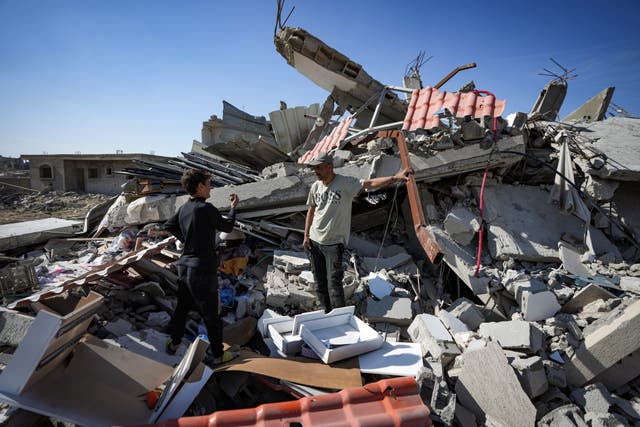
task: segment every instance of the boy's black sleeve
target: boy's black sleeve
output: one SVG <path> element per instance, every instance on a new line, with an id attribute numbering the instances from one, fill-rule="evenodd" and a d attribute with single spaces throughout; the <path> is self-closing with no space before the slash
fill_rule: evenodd
<path id="1" fill-rule="evenodd" d="M 235 222 L 235 209 L 231 208 L 226 218 L 221 215 L 217 208 L 211 205 L 211 212 L 212 226 L 217 230 L 224 232 L 230 232 L 233 230 Z"/>
<path id="2" fill-rule="evenodd" d="M 175 236 L 179 241 L 184 242 L 184 237 L 181 230 L 179 222 L 179 216 L 180 210 L 175 215 L 165 222 L 164 226 L 164 230 L 169 232 Z"/>

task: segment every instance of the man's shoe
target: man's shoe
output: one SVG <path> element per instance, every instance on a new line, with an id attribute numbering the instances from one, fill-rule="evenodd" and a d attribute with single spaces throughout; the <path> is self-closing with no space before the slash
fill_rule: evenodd
<path id="1" fill-rule="evenodd" d="M 224 351 L 220 357 L 213 357 L 207 353 L 207 357 L 205 357 L 204 363 L 211 367 L 215 367 L 222 364 L 226 363 L 232 360 L 239 355 L 238 353 L 229 351 Z"/>
<path id="2" fill-rule="evenodd" d="M 166 348 L 165 349 L 167 354 L 171 355 L 175 355 L 180 345 L 180 343 L 176 344 L 174 344 L 172 339 L 170 338 L 169 338 L 166 344 Z"/>

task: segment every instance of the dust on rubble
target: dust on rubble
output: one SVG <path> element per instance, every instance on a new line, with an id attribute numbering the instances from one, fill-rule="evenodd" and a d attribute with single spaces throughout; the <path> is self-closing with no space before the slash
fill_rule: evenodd
<path id="1" fill-rule="evenodd" d="M 53 217 L 72 220 L 82 220 L 91 208 L 108 200 L 112 197 L 104 194 L 80 194 L 73 192 L 65 192 L 51 191 L 43 194 L 39 193 L 11 193 L 0 196 L 0 224 L 7 224 Z"/>

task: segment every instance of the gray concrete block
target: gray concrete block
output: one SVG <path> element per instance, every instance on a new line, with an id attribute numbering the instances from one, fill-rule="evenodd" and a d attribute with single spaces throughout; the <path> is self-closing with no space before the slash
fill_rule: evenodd
<path id="1" fill-rule="evenodd" d="M 370 323 L 377 322 L 384 322 L 402 326 L 405 326 L 410 324 L 413 318 L 411 305 L 412 301 L 410 298 L 402 298 L 390 296 L 384 296 L 381 300 L 377 301 L 372 298 L 367 298 L 367 307 L 366 318 Z"/>
<path id="2" fill-rule="evenodd" d="M 605 301 L 612 298 L 615 298 L 615 295 L 608 291 L 594 284 L 589 284 L 574 294 L 574 295 L 568 302 L 563 305 L 562 310 L 564 312 L 573 314 L 581 312 L 585 306 L 595 301 L 600 299 Z"/>
<path id="3" fill-rule="evenodd" d="M 478 331 L 479 335 L 485 338 L 491 338 L 491 340 L 497 342 L 502 348 L 520 350 L 527 350 L 534 353 L 538 352 L 542 347 L 544 335 L 539 329 L 528 322 L 517 320 L 512 321 L 494 322 L 481 323 Z"/>
<path id="4" fill-rule="evenodd" d="M 589 427 L 583 418 L 583 413 L 577 405 L 571 404 L 566 404 L 551 411 L 544 415 L 538 422 L 536 427 Z"/>
<path id="5" fill-rule="evenodd" d="M 459 298 L 453 302 L 452 305 L 446 310 L 462 321 L 471 330 L 476 330 L 480 324 L 484 321 L 484 316 L 478 307 L 471 301 L 465 298 Z"/>
<path id="6" fill-rule="evenodd" d="M 0 307 L 0 345 L 6 345 L 14 347 L 18 346 L 24 337 L 32 323 L 33 323 L 34 317 L 28 316 L 21 313 L 3 308 Z"/>
<path id="7" fill-rule="evenodd" d="M 547 290 L 535 293 L 527 291 L 523 292 L 520 304 L 521 311 L 525 320 L 528 321 L 535 321 L 544 320 L 555 315 L 561 308 L 554 293 Z"/>
<path id="8" fill-rule="evenodd" d="M 602 383 L 594 383 L 581 388 L 574 389 L 571 393 L 572 400 L 586 412 L 605 413 L 609 412 L 609 408 L 612 406 L 613 402 L 610 394 Z"/>
<path id="9" fill-rule="evenodd" d="M 522 388 L 502 349 L 495 343 L 490 342 L 483 348 L 465 352 L 462 356 L 462 370 L 457 382 L 455 390 L 461 404 L 473 412 L 481 422 L 488 416 L 502 423 L 512 427 L 531 427 L 535 425 L 536 409 Z"/>
<path id="10" fill-rule="evenodd" d="M 515 358 L 511 363 L 512 369 L 513 367 L 524 391 L 532 399 L 545 393 L 548 389 L 549 385 L 542 360 L 539 356 L 535 356 L 527 358 Z"/>
<path id="11" fill-rule="evenodd" d="M 309 270 L 311 266 L 310 260 L 305 252 L 281 251 L 276 249 L 273 256 L 273 265 L 283 270 L 287 273 L 300 273 L 305 270 Z"/>
<path id="12" fill-rule="evenodd" d="M 475 334 L 475 333 L 468 328 L 466 324 L 449 312 L 443 310 L 438 313 L 438 317 L 452 335 L 456 343 L 460 348 L 464 349 Z"/>
<path id="13" fill-rule="evenodd" d="M 480 228 L 480 224 L 476 215 L 468 209 L 464 208 L 456 208 L 448 213 L 444 221 L 444 226 L 445 230 L 451 237 L 455 241 L 459 244 L 465 246 L 471 242 L 476 233 Z"/>
<path id="14" fill-rule="evenodd" d="M 475 295 L 488 293 L 490 279 L 481 271 L 478 278 L 475 275 L 475 255 L 469 249 L 459 245 L 444 232 L 444 230 L 434 226 L 428 226 L 427 228 L 443 251 L 443 260 L 456 274 L 472 291 Z"/>
<path id="15" fill-rule="evenodd" d="M 550 360 L 544 360 L 543 363 L 545 370 L 545 372 L 549 385 L 561 388 L 563 388 L 567 386 L 566 374 L 563 366 Z"/>
<path id="16" fill-rule="evenodd" d="M 608 413 L 601 413 L 587 412 L 584 418 L 585 422 L 591 427 L 628 427 L 629 425 L 627 421 L 622 416 L 618 414 Z"/>
<path id="17" fill-rule="evenodd" d="M 622 276 L 620 279 L 620 286 L 624 291 L 634 293 L 632 294 L 640 295 L 640 277 Z"/>
<path id="18" fill-rule="evenodd" d="M 596 376 L 593 381 L 602 383 L 606 386 L 608 390 L 613 391 L 629 382 L 640 375 L 640 351 L 635 351 Z"/>
<path id="19" fill-rule="evenodd" d="M 413 342 L 420 344 L 421 350 L 423 356 L 429 354 L 433 357 L 441 360 L 444 366 L 449 363 L 452 359 L 460 353 L 460 352 L 451 335 L 439 319 L 433 315 L 425 314 L 419 314 L 414 319 L 407 331 Z"/>
<path id="20" fill-rule="evenodd" d="M 640 299 L 624 308 L 621 314 L 608 322 L 600 326 L 585 336 L 584 342 L 576 351 L 566 366 L 568 382 L 577 386 L 582 386 L 613 365 L 635 351 L 640 347 Z"/>

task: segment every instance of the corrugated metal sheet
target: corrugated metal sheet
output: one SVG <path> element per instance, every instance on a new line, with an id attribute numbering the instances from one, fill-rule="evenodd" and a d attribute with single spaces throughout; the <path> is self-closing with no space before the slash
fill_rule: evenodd
<path id="1" fill-rule="evenodd" d="M 440 117 L 434 114 L 445 108 L 457 117 L 463 117 L 469 115 L 475 118 L 480 118 L 484 116 L 500 116 L 504 110 L 506 104 L 506 100 L 496 100 L 494 96 L 490 95 L 484 96 L 471 92 L 463 93 L 457 92 L 453 93 L 449 93 L 445 91 L 441 92 L 429 86 L 419 91 L 415 90 L 412 95 L 406 116 L 403 125 L 403 130 L 430 129 L 440 125 Z"/>
<path id="2" fill-rule="evenodd" d="M 277 110 L 269 113 L 269 116 L 278 148 L 282 151 L 287 153 L 292 151 L 305 141 L 315 122 L 312 118 L 305 117 L 305 115 L 318 116 L 320 113 L 320 104 L 315 103 L 307 107 L 298 107 L 281 110 Z"/>
<path id="3" fill-rule="evenodd" d="M 50 288 L 33 294 L 25 298 L 16 301 L 6 306 L 11 309 L 27 306 L 32 303 L 49 298 L 71 289 L 96 281 L 133 264 L 144 258 L 158 253 L 170 243 L 175 240 L 175 237 L 170 237 L 150 247 L 134 252 L 118 260 L 105 265 L 101 266 L 82 275 L 77 278 L 65 281 L 55 288 Z"/>
<path id="4" fill-rule="evenodd" d="M 404 427 L 421 426 L 433 426 L 429 416 L 429 411 L 420 398 L 415 378 L 405 377 L 378 381 L 359 388 L 347 389 L 336 393 L 307 397 L 294 401 L 264 404 L 252 409 L 219 411 L 207 416 L 187 417 L 155 424 L 159 427 L 245 427 L 251 426 L 278 427 L 300 424 L 306 427 L 339 426 L 381 427 L 386 426 Z"/>
<path id="5" fill-rule="evenodd" d="M 332 130 L 330 134 L 326 136 L 315 145 L 313 149 L 307 152 L 297 160 L 300 163 L 306 163 L 316 157 L 320 152 L 327 152 L 334 148 L 338 147 L 341 141 L 345 139 L 353 119 L 350 115 L 342 121 Z"/>

